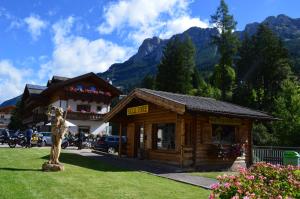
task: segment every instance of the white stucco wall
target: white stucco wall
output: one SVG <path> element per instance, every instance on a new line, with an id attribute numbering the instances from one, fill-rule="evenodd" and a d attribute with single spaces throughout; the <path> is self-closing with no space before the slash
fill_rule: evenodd
<path id="1" fill-rule="evenodd" d="M 73 112 L 77 111 L 77 105 L 85 105 L 87 104 L 91 106 L 91 112 L 96 112 L 100 114 L 104 114 L 110 111 L 110 106 L 103 103 L 89 102 L 78 100 L 74 100 L 71 99 L 67 100 L 58 100 L 50 105 L 55 106 L 63 108 L 65 111 L 68 106 Z M 104 123 L 101 121 L 81 120 L 67 120 L 70 122 L 76 125 L 76 127 L 70 127 L 70 131 L 76 133 L 78 133 L 78 127 L 82 126 L 86 126 L 90 128 L 90 133 L 95 134 L 104 133 L 108 133 L 109 123 Z M 98 105 L 102 107 L 101 111 L 97 111 L 97 109 Z"/>
<path id="2" fill-rule="evenodd" d="M 109 132 L 107 132 L 109 127 L 109 125 L 108 123 L 104 123 L 100 121 L 96 121 L 82 120 L 67 120 L 70 122 L 76 125 L 76 127 L 71 127 L 69 128 L 72 133 L 78 133 L 78 130 L 80 126 L 85 126 L 90 128 L 90 133 L 95 134 L 101 134 L 99 133 L 105 134 Z"/>
<path id="3" fill-rule="evenodd" d="M 87 105 L 87 104 L 91 106 L 91 112 L 96 112 L 100 114 L 104 114 L 110 111 L 110 106 L 106 104 L 103 103 L 89 102 L 78 100 L 74 100 L 70 99 L 68 100 L 58 100 L 51 104 L 51 105 L 59 107 L 62 107 L 65 111 L 67 107 L 70 107 L 72 111 L 77 111 L 77 105 Z M 101 111 L 97 111 L 97 107 L 99 106 L 103 106 L 102 107 Z"/>

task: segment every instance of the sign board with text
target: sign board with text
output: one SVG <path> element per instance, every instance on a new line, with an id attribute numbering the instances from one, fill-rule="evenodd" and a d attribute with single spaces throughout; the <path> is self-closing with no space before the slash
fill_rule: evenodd
<path id="1" fill-rule="evenodd" d="M 131 107 L 127 108 L 127 115 L 134 115 L 148 113 L 149 109 L 149 106 L 147 105 L 143 105 L 141 106 Z"/>

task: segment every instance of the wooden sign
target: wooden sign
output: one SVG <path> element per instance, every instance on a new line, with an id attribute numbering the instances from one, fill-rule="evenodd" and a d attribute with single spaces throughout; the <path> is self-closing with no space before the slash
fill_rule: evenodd
<path id="1" fill-rule="evenodd" d="M 233 118 L 219 117 L 209 117 L 209 120 L 211 124 L 229 125 L 241 125 L 241 123 L 242 123 L 240 119 Z"/>
<path id="2" fill-rule="evenodd" d="M 127 115 L 134 115 L 139 114 L 148 113 L 149 109 L 149 106 L 147 105 L 144 105 L 140 106 L 127 108 Z"/>

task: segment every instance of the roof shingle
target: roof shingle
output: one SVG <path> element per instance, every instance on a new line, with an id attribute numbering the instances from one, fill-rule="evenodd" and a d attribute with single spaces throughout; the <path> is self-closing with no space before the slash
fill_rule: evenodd
<path id="1" fill-rule="evenodd" d="M 230 103 L 218 100 L 212 98 L 204 97 L 193 96 L 180 94 L 161 91 L 158 91 L 147 89 L 142 88 L 141 91 L 169 100 L 185 105 L 187 110 L 194 111 L 211 113 L 227 115 L 255 118 L 264 119 L 275 119 L 275 118 L 263 112 L 254 110 L 244 107 Z"/>

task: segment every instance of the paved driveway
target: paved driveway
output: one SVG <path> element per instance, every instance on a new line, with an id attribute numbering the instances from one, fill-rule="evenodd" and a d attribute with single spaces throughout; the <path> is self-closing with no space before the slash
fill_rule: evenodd
<path id="1" fill-rule="evenodd" d="M 87 149 L 82 150 L 68 150 L 68 152 L 75 153 L 87 157 L 99 160 L 108 164 L 110 164 L 120 168 L 123 168 L 129 170 L 145 172 L 154 175 L 185 183 L 204 188 L 209 189 L 212 184 L 217 183 L 217 180 L 209 178 L 197 176 L 194 176 L 180 168 L 175 166 L 163 164 L 154 161 L 146 160 L 141 160 L 130 158 L 120 158 L 116 156 L 103 153 L 94 153 Z"/>

